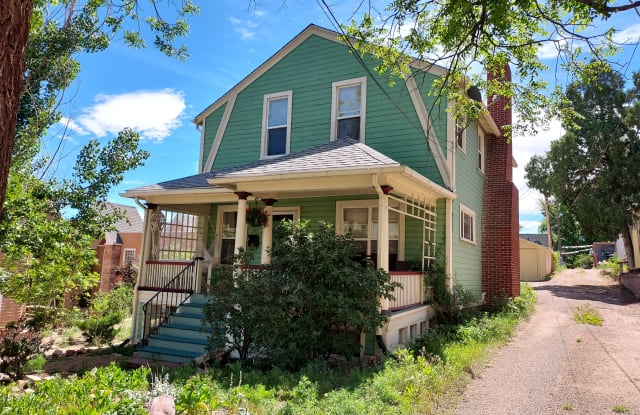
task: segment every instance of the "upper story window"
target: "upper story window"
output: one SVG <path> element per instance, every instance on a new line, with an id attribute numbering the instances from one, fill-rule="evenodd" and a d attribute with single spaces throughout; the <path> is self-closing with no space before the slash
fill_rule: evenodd
<path id="1" fill-rule="evenodd" d="M 458 148 L 464 152 L 466 152 L 466 128 L 465 123 L 459 119 L 455 121 L 455 133 L 456 141 Z"/>
<path id="2" fill-rule="evenodd" d="M 290 143 L 291 118 L 292 98 L 292 90 L 280 93 L 270 94 L 264 96 L 263 111 L 263 127 L 261 157 L 267 157 L 284 155 L 289 153 Z"/>
<path id="3" fill-rule="evenodd" d="M 470 242 L 476 244 L 476 216 L 474 211 L 465 206 L 461 204 L 460 207 L 460 238 L 465 241 Z"/>
<path id="4" fill-rule="evenodd" d="M 349 80 L 336 82 L 333 83 L 332 106 L 332 115 L 331 140 L 346 138 L 350 138 L 364 142 L 364 138 L 366 106 L 366 77 L 362 77 Z"/>
<path id="5" fill-rule="evenodd" d="M 485 140 L 484 133 L 479 127 L 478 129 L 478 169 L 482 172 L 484 173 L 485 169 Z"/>

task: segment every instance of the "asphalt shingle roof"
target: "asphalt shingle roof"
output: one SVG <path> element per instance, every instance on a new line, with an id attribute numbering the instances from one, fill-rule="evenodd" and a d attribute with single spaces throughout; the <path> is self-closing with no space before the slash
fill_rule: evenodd
<path id="1" fill-rule="evenodd" d="M 266 159 L 234 167 L 222 169 L 208 173 L 199 174 L 132 189 L 131 192 L 146 191 L 191 189 L 216 187 L 209 184 L 206 180 L 218 178 L 234 178 L 293 173 L 320 172 L 332 170 L 340 170 L 374 168 L 394 166 L 401 166 L 398 162 L 362 143 L 351 139 L 340 139 L 309 148 L 280 157 Z"/>

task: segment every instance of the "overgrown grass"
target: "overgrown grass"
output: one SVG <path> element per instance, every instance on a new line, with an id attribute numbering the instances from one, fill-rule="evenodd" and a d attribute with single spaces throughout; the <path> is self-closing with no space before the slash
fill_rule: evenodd
<path id="1" fill-rule="evenodd" d="M 450 326 L 440 326 L 416 342 L 412 349 L 399 352 L 395 359 L 387 359 L 379 367 L 362 369 L 344 364 L 327 365 L 324 361 L 317 361 L 294 373 L 273 369 L 267 371 L 249 370 L 236 363 L 223 368 L 211 368 L 203 372 L 193 367 L 180 368 L 163 375 L 153 375 L 149 369 L 125 371 L 114 365 L 90 371 L 81 377 L 59 378 L 39 384 L 33 394 L 13 396 L 10 386 L 0 390 L 0 414 L 46 414 L 56 407 L 56 413 L 75 414 L 144 414 L 143 404 L 155 395 L 168 394 L 174 396 L 177 414 L 208 414 L 217 409 L 226 409 L 231 414 L 241 413 L 243 409 L 254 415 L 279 414 L 283 415 L 328 414 L 412 414 L 441 413 L 443 407 L 455 402 L 457 394 L 477 365 L 487 358 L 490 349 L 507 341 L 518 322 L 527 317 L 533 309 L 535 295 L 529 286 L 522 286 L 522 297 L 508 301 L 498 312 L 477 314 L 462 324 Z"/>
<path id="2" fill-rule="evenodd" d="M 576 307 L 574 310 L 573 317 L 574 321 L 581 324 L 586 324 L 598 326 L 602 326 L 603 320 L 599 312 L 595 309 L 594 309 L 587 303 Z"/>

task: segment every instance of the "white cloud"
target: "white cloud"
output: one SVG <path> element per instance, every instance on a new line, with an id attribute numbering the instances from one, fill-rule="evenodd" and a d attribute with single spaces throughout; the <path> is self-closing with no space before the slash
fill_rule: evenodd
<path id="1" fill-rule="evenodd" d="M 513 156 L 519 166 L 513 170 L 513 182 L 519 190 L 519 209 L 521 220 L 519 225 L 527 227 L 520 232 L 527 233 L 537 233 L 539 221 L 543 219 L 541 214 L 538 221 L 528 219 L 533 215 L 540 213 L 539 201 L 542 197 L 538 191 L 527 187 L 525 177 L 525 167 L 533 155 L 542 155 L 549 150 L 551 141 L 559 139 L 564 133 L 560 121 L 556 119 L 553 119 L 546 130 L 540 131 L 536 134 L 527 136 L 515 135 L 513 139 Z M 514 114 L 514 125 L 517 120 L 517 114 Z"/>
<path id="2" fill-rule="evenodd" d="M 82 135 L 88 135 L 89 133 L 75 122 L 71 119 L 66 117 L 61 117 L 59 124 L 60 124 L 65 128 L 67 128 L 77 134 Z"/>
<path id="3" fill-rule="evenodd" d="M 234 32 L 238 34 L 241 40 L 250 40 L 256 37 L 256 31 L 250 29 L 258 27 L 258 24 L 248 19 L 247 20 L 243 20 L 233 17 L 228 18 L 230 22 L 234 27 Z M 264 14 L 257 15 L 255 16 L 263 16 Z"/>
<path id="4" fill-rule="evenodd" d="M 170 135 L 172 131 L 181 126 L 181 118 L 186 108 L 183 93 L 170 89 L 155 91 L 137 91 L 115 95 L 102 94 L 95 97 L 96 104 L 91 107 L 83 109 L 73 123 L 72 129 L 80 134 L 82 130 L 87 134 L 93 134 L 99 137 L 117 133 L 127 127 L 139 132 L 143 138 L 156 141 L 161 141 Z"/>
<path id="5" fill-rule="evenodd" d="M 249 40 L 254 38 L 256 34 L 255 32 L 250 30 L 245 27 L 238 27 L 233 30 L 240 35 L 240 39 L 243 40 Z"/>
<path id="6" fill-rule="evenodd" d="M 640 24 L 636 24 L 619 31 L 613 35 L 613 40 L 618 43 L 628 44 L 632 44 L 640 41 Z"/>

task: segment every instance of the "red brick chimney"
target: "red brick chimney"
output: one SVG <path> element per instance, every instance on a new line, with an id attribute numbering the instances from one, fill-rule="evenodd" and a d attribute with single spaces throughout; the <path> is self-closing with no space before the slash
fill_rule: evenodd
<path id="1" fill-rule="evenodd" d="M 486 134 L 486 157 L 482 223 L 482 289 L 486 294 L 486 300 L 488 304 L 505 297 L 516 297 L 520 295 L 520 289 L 518 191 L 512 180 L 512 145 L 504 133 L 504 127 L 512 125 L 511 101 L 505 96 L 489 97 L 488 108 L 492 117 L 503 133 L 500 137 L 490 134 Z M 489 73 L 487 77 L 489 81 L 497 79 L 511 80 L 510 67 L 506 65 L 503 74 Z"/>

